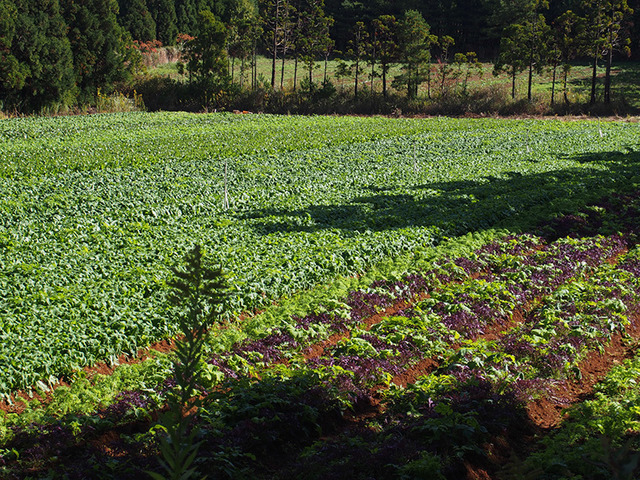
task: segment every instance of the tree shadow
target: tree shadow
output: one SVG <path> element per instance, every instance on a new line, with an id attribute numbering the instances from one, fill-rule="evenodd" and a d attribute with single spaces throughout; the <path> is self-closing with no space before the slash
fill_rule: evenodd
<path id="1" fill-rule="evenodd" d="M 586 166 L 533 174 L 509 172 L 500 177 L 487 176 L 473 180 L 428 183 L 411 187 L 401 193 L 387 188 L 373 185 L 369 187 L 370 195 L 358 196 L 341 205 L 311 205 L 305 208 L 292 210 L 273 208 L 257 209 L 240 216 L 261 234 L 304 232 L 310 233 L 336 228 L 346 235 L 416 227 L 435 227 L 448 237 L 483 229 L 494 228 L 529 229 L 560 214 L 577 212 L 588 203 L 610 194 L 632 188 L 632 183 L 637 183 L 640 172 L 640 150 L 635 146 L 626 148 L 624 152 L 608 152 L 570 157 Z"/>

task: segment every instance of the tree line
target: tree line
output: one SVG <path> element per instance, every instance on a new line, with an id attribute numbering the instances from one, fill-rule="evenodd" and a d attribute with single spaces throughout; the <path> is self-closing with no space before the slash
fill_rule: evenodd
<path id="1" fill-rule="evenodd" d="M 616 55 L 630 55 L 640 44 L 636 19 L 640 16 L 640 0 L 459 0 L 448 2 L 429 0 L 192 0 L 0 0 L 0 108 L 13 108 L 20 111 L 38 111 L 50 106 L 89 102 L 101 91 L 106 92 L 131 78 L 139 68 L 144 44 L 175 46 L 182 52 L 185 72 L 202 93 L 206 105 L 222 93 L 258 88 L 257 55 L 269 56 L 272 67 L 267 81 L 271 89 L 284 89 L 286 59 L 293 60 L 293 89 L 329 88 L 326 71 L 328 58 L 340 58 L 338 75 L 354 78 L 353 91 L 355 98 L 378 77 L 386 98 L 390 86 L 414 99 L 426 83 L 426 96 L 447 94 L 448 79 L 455 76 L 459 90 L 466 93 L 468 79 L 478 68 L 479 59 L 495 62 L 495 73 L 506 72 L 511 76 L 513 97 L 517 75 L 528 71 L 528 96 L 531 100 L 532 78 L 546 67 L 553 71 L 552 104 L 556 97 L 556 80 L 566 99 L 568 73 L 574 60 L 589 58 L 593 67 L 591 102 L 596 102 L 597 65 L 605 63 L 604 102 L 611 100 L 611 66 Z M 313 83 L 313 70 L 324 60 L 325 70 L 320 86 Z M 402 72 L 390 78 L 391 66 L 401 64 Z"/>

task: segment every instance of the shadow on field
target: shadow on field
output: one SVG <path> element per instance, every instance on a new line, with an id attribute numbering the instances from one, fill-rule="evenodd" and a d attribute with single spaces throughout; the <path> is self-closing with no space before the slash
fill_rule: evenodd
<path id="1" fill-rule="evenodd" d="M 626 152 L 608 152 L 581 156 L 573 159 L 585 164 L 585 168 L 575 168 L 528 175 L 512 172 L 501 178 L 484 177 L 474 181 L 437 182 L 410 187 L 409 193 L 386 193 L 384 187 L 370 186 L 371 195 L 356 197 L 345 205 L 312 205 L 307 208 L 294 210 L 276 209 L 261 209 L 250 212 L 242 218 L 255 220 L 249 223 L 265 235 L 278 232 L 314 232 L 326 229 L 337 229 L 355 234 L 413 227 L 436 227 L 445 236 L 455 236 L 478 230 L 496 227 L 525 230 L 545 222 L 560 214 L 570 214 L 605 196 L 632 189 L 634 184 L 640 183 L 640 151 L 636 151 L 637 147 L 627 147 Z"/>

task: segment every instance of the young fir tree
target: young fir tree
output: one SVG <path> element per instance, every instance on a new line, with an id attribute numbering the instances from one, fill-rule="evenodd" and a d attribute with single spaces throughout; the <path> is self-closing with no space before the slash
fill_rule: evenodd
<path id="1" fill-rule="evenodd" d="M 170 289 L 169 300 L 173 307 L 174 318 L 179 326 L 182 336 L 177 342 L 173 359 L 173 379 L 175 386 L 167 392 L 168 402 L 168 409 L 161 418 L 166 434 L 160 437 L 159 448 L 161 456 L 158 461 L 167 474 L 163 475 L 156 472 L 147 472 L 155 480 L 185 480 L 195 478 L 204 478 L 197 474 L 198 467 L 196 460 L 201 443 L 196 438 L 200 431 L 195 419 L 204 402 L 200 397 L 202 380 L 203 353 L 208 330 L 219 321 L 224 313 L 228 294 L 228 283 L 224 273 L 220 267 L 214 268 L 205 266 L 201 247 L 197 245 L 186 254 L 184 267 L 171 269 L 175 276 L 166 283 Z"/>

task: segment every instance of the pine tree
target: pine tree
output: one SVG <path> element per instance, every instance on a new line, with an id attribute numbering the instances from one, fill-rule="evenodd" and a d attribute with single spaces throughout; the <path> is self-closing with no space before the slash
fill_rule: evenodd
<path id="1" fill-rule="evenodd" d="M 12 49 L 14 39 L 16 35 L 16 23 L 17 9 L 13 0 L 0 0 L 0 99 L 11 102 L 10 96 L 14 95 L 24 87 L 28 72 L 27 66 L 19 61 L 14 55 Z M 3 101 L 0 100 L 0 110 L 5 106 Z"/>
<path id="2" fill-rule="evenodd" d="M 549 40 L 551 34 L 549 25 L 546 22 L 543 14 L 534 15 L 523 24 L 524 28 L 523 30 L 524 36 L 521 40 L 525 43 L 526 49 L 526 58 L 528 65 L 528 88 L 527 92 L 528 100 L 532 102 L 532 81 L 534 72 L 540 74 L 544 66 L 546 58 L 548 57 Z"/>
<path id="3" fill-rule="evenodd" d="M 512 99 L 515 99 L 516 85 L 516 76 L 526 68 L 525 53 L 525 47 L 521 39 L 524 35 L 523 30 L 523 26 L 518 24 L 514 24 L 505 29 L 504 33 L 500 41 L 500 51 L 498 59 L 494 65 L 493 74 L 497 75 L 503 72 L 507 72 L 511 78 L 512 82 L 512 88 L 511 93 Z"/>
<path id="4" fill-rule="evenodd" d="M 313 71 L 316 57 L 324 53 L 331 41 L 329 34 L 329 29 L 333 23 L 333 19 L 325 15 L 324 8 L 324 0 L 304 0 L 299 8 L 299 15 L 300 21 L 298 39 L 296 46 L 301 58 L 308 70 L 309 89 L 313 88 Z"/>
<path id="5" fill-rule="evenodd" d="M 398 24 L 395 16 L 391 15 L 382 15 L 373 20 L 374 34 L 373 41 L 377 59 L 381 69 L 383 85 L 383 95 L 386 99 L 387 93 L 387 74 L 393 63 L 397 62 L 399 51 L 397 40 L 397 30 Z"/>
<path id="6" fill-rule="evenodd" d="M 549 54 L 549 40 L 551 36 L 551 30 L 544 16 L 537 10 L 548 8 L 548 3 L 544 0 L 536 0 L 529 3 L 530 11 L 520 13 L 520 21 L 511 25 L 506 29 L 500 45 L 500 57 L 494 68 L 494 72 L 500 72 L 507 65 L 511 67 L 512 81 L 512 97 L 515 98 L 515 76 L 518 70 L 528 68 L 528 83 L 527 94 L 528 100 L 532 101 L 532 89 L 533 73 L 541 73 Z"/>
<path id="7" fill-rule="evenodd" d="M 156 25 L 156 37 L 165 45 L 174 45 L 175 43 L 178 32 L 177 23 L 177 17 L 174 0 L 147 0 L 148 7 L 151 14 Z"/>
<path id="8" fill-rule="evenodd" d="M 99 88 L 107 91 L 111 89 L 114 82 L 124 80 L 129 72 L 126 64 L 127 56 L 125 38 L 122 27 L 118 24 L 116 16 L 118 5 L 116 0 L 86 0 L 82 2 L 70 2 L 66 4 L 64 15 L 68 25 L 68 37 L 71 43 L 76 82 L 79 89 L 82 100 L 87 101 L 93 99 Z"/>
<path id="9" fill-rule="evenodd" d="M 238 83 L 242 86 L 244 82 L 244 78 L 246 63 L 253 51 L 254 41 L 258 35 L 260 18 L 257 7 L 253 1 L 249 0 L 235 0 L 235 4 L 231 6 L 228 43 L 228 53 L 232 60 L 231 71 L 231 81 L 235 81 L 235 59 L 241 60 L 240 71 L 240 78 Z"/>
<path id="10" fill-rule="evenodd" d="M 271 58 L 271 88 L 275 90 L 276 74 L 276 67 L 278 58 L 277 54 L 285 39 L 284 30 L 289 20 L 290 9 L 287 0 L 263 0 L 261 3 L 262 12 L 261 13 L 265 37 L 265 44 L 268 52 Z"/>
<path id="11" fill-rule="evenodd" d="M 419 87 L 427 78 L 427 73 L 430 66 L 431 53 L 429 48 L 438 41 L 435 36 L 430 34 L 430 26 L 419 12 L 415 10 L 407 10 L 399 26 L 399 33 L 398 37 L 403 71 L 401 75 L 395 77 L 393 84 L 395 88 L 402 86 L 407 87 L 407 97 L 412 98 L 417 97 Z"/>
<path id="12" fill-rule="evenodd" d="M 14 5 L 3 1 L 6 11 L 13 11 L 15 18 L 14 29 L 11 25 L 11 21 L 3 21 L 3 27 L 6 31 L 5 39 L 11 38 L 11 46 L 7 57 L 10 63 L 9 68 L 2 66 L 2 72 L 7 68 L 9 81 L 6 85 L 10 91 L 10 97 L 18 101 L 22 110 L 37 111 L 43 108 L 63 104 L 69 104 L 74 101 L 73 80 L 73 68 L 71 50 L 67 34 L 67 27 L 61 14 L 58 0 L 15 0 Z"/>
<path id="13" fill-rule="evenodd" d="M 348 55 L 352 58 L 352 67 L 355 74 L 354 83 L 354 97 L 357 98 L 359 90 L 359 77 L 363 70 L 362 64 L 367 52 L 370 37 L 365 25 L 364 22 L 357 22 L 353 29 L 353 36 L 349 43 Z"/>
<path id="14" fill-rule="evenodd" d="M 554 104 L 556 69 L 558 65 L 562 64 L 563 88 L 563 95 L 565 103 L 569 103 L 567 91 L 568 76 L 571 69 L 571 62 L 579 52 L 579 38 L 583 37 L 582 29 L 584 25 L 580 18 L 573 11 L 569 10 L 558 17 L 553 23 L 553 34 L 552 38 L 553 46 L 551 50 L 552 64 L 554 68 L 551 105 Z"/>
<path id="15" fill-rule="evenodd" d="M 590 104 L 596 103 L 596 91 L 597 65 L 602 55 L 605 59 L 604 102 L 610 103 L 611 71 L 614 51 L 620 51 L 630 55 L 630 41 L 628 19 L 634 10 L 629 7 L 627 0 L 583 0 L 582 4 L 585 14 L 586 27 L 585 52 L 592 57 L 592 78 Z"/>
<path id="16" fill-rule="evenodd" d="M 145 0 L 119 0 L 119 13 L 118 18 L 120 25 L 126 29 L 131 35 L 133 39 L 146 42 L 156 39 L 156 24 L 146 4 Z"/>
<path id="17" fill-rule="evenodd" d="M 188 62 L 187 68 L 202 91 L 204 108 L 209 108 L 215 101 L 216 94 L 224 90 L 228 83 L 228 63 L 226 50 L 227 36 L 227 28 L 210 10 L 203 10 L 198 14 L 197 36 L 186 45 L 186 54 Z"/>

